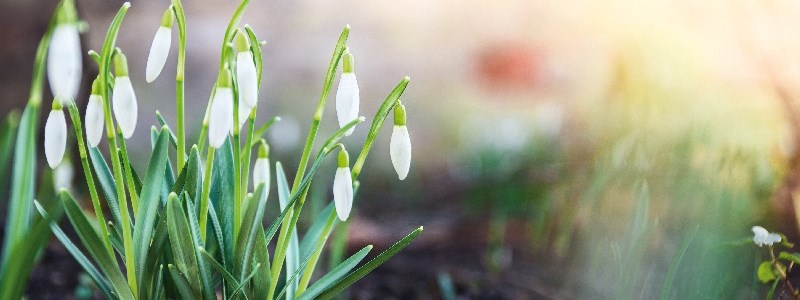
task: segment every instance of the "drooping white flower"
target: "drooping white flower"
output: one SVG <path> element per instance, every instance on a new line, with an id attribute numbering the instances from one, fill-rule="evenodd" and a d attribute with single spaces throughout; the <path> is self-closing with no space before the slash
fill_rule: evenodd
<path id="1" fill-rule="evenodd" d="M 253 54 L 250 49 L 250 44 L 246 36 L 241 30 L 237 30 L 236 37 L 236 46 L 238 51 L 236 64 L 236 74 L 240 103 L 240 107 L 242 102 L 246 103 L 247 107 L 252 108 L 257 105 L 258 97 L 258 81 L 256 68 Z"/>
<path id="2" fill-rule="evenodd" d="M 265 184 L 265 192 L 268 194 L 271 175 L 270 174 L 269 148 L 265 141 L 261 139 L 261 144 L 259 150 L 258 157 L 254 165 L 253 174 L 253 188 L 255 189 L 261 184 Z"/>
<path id="3" fill-rule="evenodd" d="M 173 22 L 172 8 L 168 8 L 164 13 L 161 24 L 156 33 L 152 42 L 146 66 L 146 81 L 149 83 L 153 82 L 160 74 L 168 57 L 171 44 L 171 29 Z"/>
<path id="4" fill-rule="evenodd" d="M 410 138 L 406 124 L 405 107 L 399 102 L 394 111 L 394 125 L 390 143 L 390 153 L 392 164 L 400 180 L 404 180 L 407 176 L 410 168 L 412 147 L 411 147 Z"/>
<path id="5" fill-rule="evenodd" d="M 74 170 L 71 161 L 67 158 L 62 161 L 54 170 L 53 176 L 53 180 L 54 186 L 56 190 L 63 189 L 71 190 L 74 176 Z"/>
<path id="6" fill-rule="evenodd" d="M 138 113 L 138 108 L 137 99 L 128 74 L 127 60 L 125 56 L 122 52 L 118 52 L 115 57 L 115 69 L 116 77 L 112 97 L 112 101 L 114 116 L 125 139 L 130 138 L 134 133 L 137 121 Z"/>
<path id="7" fill-rule="evenodd" d="M 221 147 L 232 128 L 233 124 L 233 111 L 234 105 L 233 92 L 230 87 L 230 73 L 225 67 L 220 73 L 215 94 L 214 95 L 209 118 L 209 132 L 208 130 L 209 145 L 215 148 Z"/>
<path id="8" fill-rule="evenodd" d="M 105 125 L 104 120 L 103 97 L 101 96 L 99 87 L 100 83 L 99 79 L 95 79 L 92 85 L 92 93 L 89 98 L 84 120 L 86 133 L 88 142 L 91 147 L 97 147 L 102 137 L 102 133 Z"/>
<path id="9" fill-rule="evenodd" d="M 351 172 L 349 166 L 349 158 L 346 150 L 344 148 L 339 152 L 338 165 L 335 175 L 333 187 L 334 201 L 338 217 L 342 221 L 346 221 L 351 211 L 353 199 L 353 190 Z"/>
<path id="10" fill-rule="evenodd" d="M 336 97 L 336 108 L 338 121 L 341 128 L 358 117 L 360 101 L 359 90 L 357 80 L 354 72 L 354 58 L 346 47 L 343 57 L 343 70 L 337 90 Z M 353 127 L 344 134 L 347 136 L 351 135 L 354 129 Z"/>
<path id="11" fill-rule="evenodd" d="M 59 105 L 56 101 L 46 121 L 44 132 L 44 149 L 46 158 L 49 166 L 54 169 L 60 164 L 64 155 L 66 144 L 67 135 L 66 120 L 60 104 Z"/>
<path id="12" fill-rule="evenodd" d="M 77 95 L 79 89 L 82 69 L 80 38 L 76 21 L 68 23 L 61 23 L 56 26 L 53 31 L 47 57 L 47 75 L 51 90 L 56 99 L 63 102 L 72 101 Z"/>
<path id="13" fill-rule="evenodd" d="M 764 228 L 760 226 L 755 226 L 751 228 L 754 235 L 753 239 L 754 243 L 760 247 L 766 245 L 771 246 L 775 243 L 779 243 L 782 239 L 780 235 L 776 233 L 770 233 Z"/>
<path id="14" fill-rule="evenodd" d="M 238 111 L 238 127 L 234 127 L 240 130 L 241 130 L 244 124 L 246 123 L 253 108 L 253 107 L 248 106 L 248 105 L 245 101 L 241 101 L 239 102 Z M 232 126 L 231 130 L 235 129 Z"/>

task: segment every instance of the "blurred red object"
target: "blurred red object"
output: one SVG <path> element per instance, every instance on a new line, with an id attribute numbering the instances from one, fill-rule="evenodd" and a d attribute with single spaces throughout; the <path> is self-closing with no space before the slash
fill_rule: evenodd
<path id="1" fill-rule="evenodd" d="M 535 88 L 539 81 L 539 76 L 542 65 L 542 56 L 541 52 L 534 48 L 518 42 L 506 42 L 502 43 L 493 43 L 479 52 L 477 66 L 477 72 L 479 77 L 479 81 L 488 88 L 495 90 L 525 90 Z"/>

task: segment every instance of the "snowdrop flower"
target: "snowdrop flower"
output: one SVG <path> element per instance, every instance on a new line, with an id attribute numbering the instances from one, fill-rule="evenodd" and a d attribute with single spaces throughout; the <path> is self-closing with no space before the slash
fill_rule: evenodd
<path id="1" fill-rule="evenodd" d="M 148 57 L 146 67 L 146 81 L 149 83 L 153 82 L 160 74 L 165 64 L 169 53 L 171 42 L 171 30 L 173 23 L 174 16 L 173 18 L 172 5 L 163 13 L 161 24 L 156 33 L 153 40 Z"/>
<path id="2" fill-rule="evenodd" d="M 137 122 L 138 110 L 137 99 L 132 86 L 128 73 L 128 66 L 126 56 L 119 50 L 114 59 L 115 71 L 116 75 L 112 97 L 114 116 L 125 139 L 129 139 L 133 135 Z"/>
<path id="3" fill-rule="evenodd" d="M 66 122 L 61 103 L 55 100 L 54 99 L 52 109 L 46 121 L 44 132 L 44 150 L 47 161 L 51 169 L 55 169 L 61 162 L 64 155 L 66 144 L 67 135 Z"/>
<path id="4" fill-rule="evenodd" d="M 238 127 L 235 127 L 239 130 L 241 130 L 244 124 L 245 124 L 248 119 L 253 107 L 248 106 L 245 102 L 240 100 L 238 108 Z M 234 128 L 232 126 L 231 131 L 232 134 L 234 129 Z"/>
<path id="5" fill-rule="evenodd" d="M 400 180 L 404 180 L 407 176 L 409 171 L 411 160 L 411 152 L 412 150 L 408 130 L 406 124 L 406 115 L 405 108 L 402 103 L 398 103 L 394 110 L 394 125 L 390 143 L 390 153 L 392 164 Z"/>
<path id="6" fill-rule="evenodd" d="M 63 102 L 68 101 L 72 101 L 77 95 L 80 84 L 82 69 L 81 49 L 77 17 L 75 7 L 73 1 L 65 1 L 57 13 L 56 25 L 53 31 L 48 51 L 47 62 L 47 75 L 51 90 L 57 101 Z"/>
<path id="7" fill-rule="evenodd" d="M 269 151 L 269 147 L 262 138 L 258 153 L 258 157 L 255 163 L 253 171 L 253 187 L 254 191 L 260 184 L 265 184 L 265 191 L 269 192 L 268 191 L 270 180 L 270 170 Z"/>
<path id="8" fill-rule="evenodd" d="M 766 245 L 771 246 L 775 243 L 779 243 L 782 239 L 780 235 L 776 233 L 770 233 L 764 228 L 760 226 L 755 226 L 751 228 L 754 235 L 753 239 L 754 243 L 760 247 Z"/>
<path id="9" fill-rule="evenodd" d="M 338 167 L 335 175 L 333 189 L 335 207 L 337 212 L 338 218 L 342 221 L 346 221 L 351 211 L 353 199 L 353 189 L 351 173 L 349 166 L 349 157 L 347 151 L 342 147 L 338 157 Z"/>
<path id="10" fill-rule="evenodd" d="M 346 47 L 343 56 L 343 70 L 337 90 L 336 97 L 336 108 L 338 120 L 340 128 L 344 126 L 358 117 L 360 101 L 359 90 L 355 74 L 354 73 L 354 57 Z M 351 135 L 354 129 L 353 127 L 344 134 L 347 136 Z"/>
<path id="11" fill-rule="evenodd" d="M 257 105 L 258 97 L 258 81 L 254 58 L 250 48 L 249 40 L 241 30 L 237 30 L 235 39 L 237 51 L 238 51 L 236 63 L 236 76 L 238 87 L 240 102 L 240 108 L 244 102 L 247 107 L 252 108 Z"/>
<path id="12" fill-rule="evenodd" d="M 85 128 L 88 142 L 91 147 L 97 147 L 102 137 L 102 133 L 104 128 L 104 121 L 103 98 L 100 94 L 99 87 L 100 83 L 99 79 L 95 79 L 92 85 L 92 94 L 90 95 L 85 115 Z"/>
<path id="13" fill-rule="evenodd" d="M 233 125 L 233 92 L 231 89 L 231 75 L 229 70 L 225 67 L 221 71 L 218 79 L 216 91 L 214 95 L 209 118 L 209 132 L 208 130 L 209 145 L 215 148 L 221 147 L 225 140 Z"/>
<path id="14" fill-rule="evenodd" d="M 54 186 L 56 190 L 63 189 L 71 190 L 74 176 L 74 170 L 71 162 L 68 157 L 54 169 L 53 180 Z"/>

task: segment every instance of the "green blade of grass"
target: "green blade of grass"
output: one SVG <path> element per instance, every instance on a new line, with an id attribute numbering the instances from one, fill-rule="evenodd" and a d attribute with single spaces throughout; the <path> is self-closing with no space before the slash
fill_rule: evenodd
<path id="1" fill-rule="evenodd" d="M 674 256 L 664 280 L 660 294 L 660 299 L 668 299 L 679 267 L 693 239 L 699 228 L 699 225 L 694 228 L 694 229 L 690 235 L 684 240 L 683 244 L 679 253 Z"/>
<path id="2" fill-rule="evenodd" d="M 297 296 L 297 300 L 310 300 L 314 298 L 337 282 L 361 262 L 371 250 L 374 246 L 370 245 L 365 247 L 340 264 L 322 277 L 305 291 Z"/>

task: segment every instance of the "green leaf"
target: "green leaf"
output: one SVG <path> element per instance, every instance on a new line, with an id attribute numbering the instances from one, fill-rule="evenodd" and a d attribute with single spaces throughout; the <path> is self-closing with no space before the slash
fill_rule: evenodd
<path id="1" fill-rule="evenodd" d="M 180 271 L 173 265 L 169 263 L 168 268 L 171 276 L 181 296 L 181 299 L 191 300 L 200 298 L 194 293 L 192 286 Z"/>
<path id="2" fill-rule="evenodd" d="M 395 255 L 407 246 L 422 232 L 423 228 L 419 227 L 408 235 L 374 258 L 361 267 L 347 275 L 323 292 L 315 299 L 330 299 L 360 279 Z"/>
<path id="3" fill-rule="evenodd" d="M 238 272 L 240 282 L 246 283 L 244 279 L 250 271 L 250 265 L 253 255 L 257 230 L 261 225 L 267 201 L 267 197 L 264 192 L 265 187 L 264 184 L 260 184 L 253 195 L 248 195 L 245 201 L 245 213 L 242 219 L 242 226 L 239 233 L 235 250 L 235 260 L 236 264 L 234 269 Z"/>
<path id="4" fill-rule="evenodd" d="M 234 161 L 230 138 L 228 137 L 223 145 L 215 151 L 209 198 L 210 198 L 210 204 L 216 208 L 216 215 L 222 231 L 222 244 L 224 248 L 220 249 L 222 255 L 223 265 L 229 268 L 233 268 L 233 246 L 235 243 L 233 233 L 234 224 L 233 215 L 234 183 L 234 177 L 233 167 Z"/>
<path id="5" fill-rule="evenodd" d="M 162 127 L 166 128 L 169 134 L 170 142 L 173 147 L 173 149 L 177 149 L 177 139 L 174 133 L 171 129 L 166 121 L 160 113 L 159 111 L 156 111 L 156 116 L 159 123 Z"/>
<path id="6" fill-rule="evenodd" d="M 778 259 L 784 260 L 795 263 L 796 264 L 800 264 L 800 253 L 790 253 L 785 251 L 781 251 L 778 257 Z"/>
<path id="7" fill-rule="evenodd" d="M 95 147 L 90 147 L 89 150 L 90 159 L 102 191 L 111 212 L 112 218 L 114 224 L 121 224 L 121 218 L 116 189 L 116 183 L 112 173 L 99 149 Z M 121 227 L 117 225 L 117 235 L 121 236 Z"/>
<path id="8" fill-rule="evenodd" d="M 188 213 L 189 229 L 190 229 L 193 246 L 194 254 L 196 258 L 198 267 L 198 272 L 202 286 L 202 294 L 205 300 L 216 300 L 215 287 L 213 283 L 211 271 L 205 261 L 200 257 L 202 256 L 199 250 L 204 246 L 202 240 L 200 233 L 199 222 L 196 213 L 195 214 L 196 209 L 188 193 L 184 192 L 184 199 L 188 199 L 185 203 L 186 207 L 185 211 Z"/>
<path id="9" fill-rule="evenodd" d="M 104 276 L 96 269 L 88 259 L 60 228 L 41 205 L 34 199 L 34 204 L 43 218 L 48 223 L 51 230 L 59 241 L 63 244 L 66 249 L 73 257 L 76 261 L 86 272 L 98 287 L 108 300 L 114 298 L 108 282 Z"/>
<path id="10" fill-rule="evenodd" d="M 674 256 L 664 280 L 661 291 L 660 295 L 660 299 L 667 299 L 669 296 L 675 278 L 679 267 L 686 253 L 698 230 L 700 226 L 696 226 L 692 232 L 684 241 L 680 252 Z"/>
<path id="11" fill-rule="evenodd" d="M 193 147 L 190 152 L 186 165 L 176 180 L 171 192 L 177 193 L 188 192 L 190 199 L 199 199 L 201 194 L 202 182 L 202 171 L 200 168 L 199 154 L 197 147 Z"/>
<path id="12" fill-rule="evenodd" d="M 794 246 L 794 244 L 790 242 L 789 241 L 786 236 L 786 235 L 782 233 L 777 233 L 781 236 L 781 240 L 780 245 L 786 248 L 793 248 Z"/>
<path id="13" fill-rule="evenodd" d="M 226 281 L 235 286 L 240 285 L 237 279 L 225 269 L 225 267 L 221 265 L 218 261 L 213 258 L 214 257 L 202 248 L 197 249 L 201 254 L 205 260 L 207 262 L 216 270 L 221 274 Z"/>
<path id="14" fill-rule="evenodd" d="M 322 234 L 329 217 L 335 208 L 335 204 L 331 201 L 327 207 L 321 212 L 317 216 L 311 226 L 305 234 L 300 244 L 300 253 L 302 257 L 306 257 L 311 254 L 319 238 Z M 338 218 L 334 219 L 338 221 Z"/>
<path id="15" fill-rule="evenodd" d="M 174 260 L 174 264 L 184 276 L 190 285 L 193 295 L 199 295 L 200 291 L 200 285 L 197 262 L 195 254 L 195 248 L 192 241 L 187 218 L 183 212 L 180 201 L 175 193 L 169 195 L 167 202 L 167 219 L 169 238 Z"/>
<path id="16" fill-rule="evenodd" d="M 258 226 L 254 251 L 254 261 L 261 264 L 258 270 L 259 274 L 263 274 L 263 276 L 255 277 L 252 282 L 253 287 L 252 288 L 253 295 L 255 299 L 265 299 L 268 293 L 270 282 L 271 284 L 270 259 L 269 251 L 263 228 L 264 227 Z"/>
<path id="17" fill-rule="evenodd" d="M 100 237 L 72 196 L 67 191 L 63 191 L 59 194 L 67 216 L 78 235 L 83 245 L 96 261 L 100 269 L 109 279 L 112 285 L 122 299 L 133 299 L 133 295 L 124 276 L 117 265 L 116 259 L 110 256 L 108 251 L 104 248 Z"/>
<path id="18" fill-rule="evenodd" d="M 146 261 L 146 257 L 153 233 L 154 224 L 157 212 L 160 205 L 159 195 L 165 175 L 165 169 L 167 160 L 168 148 L 168 134 L 164 128 L 162 128 L 155 146 L 153 153 L 149 162 L 141 194 L 133 235 L 136 259 L 135 261 L 137 274 L 142 274 L 143 262 Z"/>
<path id="19" fill-rule="evenodd" d="M 0 194 L 6 195 L 5 194 L 8 182 L 7 178 L 8 172 L 8 167 L 11 162 L 14 147 L 12 145 L 16 137 L 17 130 L 19 126 L 19 112 L 13 109 L 6 117 L 5 121 L 0 129 L 0 174 L 4 179 L 0 183 Z M 0 201 L 4 201 L 7 199 L 0 199 Z"/>
<path id="20" fill-rule="evenodd" d="M 158 276 L 161 276 L 160 272 L 163 272 L 163 266 L 161 263 L 162 259 L 166 261 L 172 261 L 167 255 L 161 255 L 166 245 L 169 245 L 168 240 L 169 235 L 168 230 L 167 218 L 162 214 L 157 217 L 153 240 L 149 249 L 148 250 L 147 258 L 143 265 L 142 272 L 139 276 L 146 280 L 152 280 L 156 273 L 159 272 Z M 140 290 L 139 295 L 146 295 L 151 292 L 151 286 L 149 286 L 144 282 L 139 282 L 139 286 Z M 170 249 L 166 249 L 165 254 L 170 254 L 171 246 Z M 157 280 L 154 284 L 159 285 L 160 284 Z"/>
<path id="21" fill-rule="evenodd" d="M 764 261 L 759 265 L 757 273 L 759 280 L 764 284 L 772 281 L 777 279 L 776 271 L 772 263 L 768 261 Z"/>
<path id="22" fill-rule="evenodd" d="M 299 255 L 298 236 L 296 226 L 295 226 L 290 236 L 289 244 L 287 246 L 285 259 L 286 265 L 286 278 L 289 279 L 289 274 L 293 274 L 298 270 L 299 264 Z M 277 187 L 281 211 L 286 208 L 289 201 L 290 189 L 283 168 L 280 162 L 276 162 L 276 173 Z M 290 281 L 292 282 L 287 282 L 288 290 L 286 294 L 286 299 L 294 299 L 294 294 L 297 289 L 298 283 L 297 281 Z M 309 257 L 310 255 L 304 256 Z"/>
<path id="23" fill-rule="evenodd" d="M 372 245 L 370 245 L 365 247 L 340 264 L 335 268 L 323 276 L 303 293 L 297 296 L 297 300 L 309 300 L 313 299 L 325 290 L 329 288 L 343 277 L 360 263 L 372 249 Z"/>

